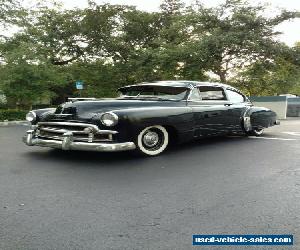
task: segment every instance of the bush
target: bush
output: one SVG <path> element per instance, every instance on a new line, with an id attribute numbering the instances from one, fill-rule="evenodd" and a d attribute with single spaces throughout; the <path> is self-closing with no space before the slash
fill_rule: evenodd
<path id="1" fill-rule="evenodd" d="M 28 111 L 20 110 L 1 110 L 0 108 L 0 121 L 9 120 L 7 121 L 21 120 L 25 120 L 26 115 Z"/>

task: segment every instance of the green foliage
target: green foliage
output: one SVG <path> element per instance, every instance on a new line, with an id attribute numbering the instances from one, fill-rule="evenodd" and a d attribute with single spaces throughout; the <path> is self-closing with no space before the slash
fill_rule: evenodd
<path id="1" fill-rule="evenodd" d="M 278 33 L 273 30 L 281 22 L 297 17 L 298 13 L 283 11 L 275 17 L 265 17 L 266 6 L 260 5 L 253 6 L 242 0 L 229 0 L 215 8 L 207 8 L 198 3 L 187 7 L 179 0 L 164 0 L 158 12 L 148 12 L 137 10 L 134 6 L 100 4 L 90 1 L 88 7 L 84 9 L 63 10 L 55 4 L 50 7 L 40 5 L 32 10 L 21 10 L 16 0 L 1 1 L 6 4 L 0 6 L 0 20 L 3 13 L 12 20 L 18 18 L 19 32 L 8 38 L 3 38 L 0 42 L 0 88 L 5 94 L 11 107 L 24 107 L 29 108 L 43 98 L 50 98 L 53 105 L 64 101 L 71 96 L 98 97 L 107 97 L 115 95 L 115 89 L 121 86 L 146 81 L 176 79 L 209 80 L 213 72 L 221 81 L 232 83 L 249 93 L 257 95 L 293 92 L 299 94 L 300 45 L 296 44 L 292 49 L 274 39 Z M 84 90 L 80 92 L 74 88 L 77 80 L 84 81 Z M 2 18 L 3 23 L 9 20 Z"/>
<path id="2" fill-rule="evenodd" d="M 5 23 L 9 23 L 13 22 L 16 17 L 20 7 L 19 6 L 19 1 L 17 0 L 0 0 L 0 24 L 4 25 Z"/>
<path id="3" fill-rule="evenodd" d="M 239 72 L 237 76 L 232 83 L 236 86 L 242 89 L 250 95 L 265 95 L 290 94 L 300 95 L 300 48 L 297 42 L 293 49 L 286 46 L 281 46 L 277 51 L 277 57 L 274 56 L 274 59 L 269 59 L 258 61 L 250 65 L 243 70 Z"/>
<path id="4" fill-rule="evenodd" d="M 257 96 L 262 95 L 271 95 L 286 94 L 288 93 L 300 95 L 300 67 L 297 66 L 287 61 L 282 58 L 277 58 L 271 62 L 257 62 L 249 67 L 245 71 L 240 73 L 239 76 L 233 84 L 242 89 L 248 94 Z"/>
<path id="5" fill-rule="evenodd" d="M 26 115 L 28 111 L 20 110 L 10 110 L 12 109 L 5 110 L 1 110 L 0 108 L 0 121 L 4 121 L 6 120 L 10 121 L 21 120 L 25 120 Z"/>
<path id="6" fill-rule="evenodd" d="M 226 82 L 229 75 L 238 71 L 259 60 L 272 59 L 277 56 L 280 51 L 281 44 L 273 38 L 277 34 L 274 30 L 275 26 L 284 21 L 295 17 L 297 13 L 282 11 L 279 15 L 270 18 L 263 15 L 267 7 L 263 5 L 255 5 L 257 6 L 248 5 L 244 0 L 229 0 L 215 8 L 204 8 L 201 4 L 189 10 L 190 19 L 193 25 L 192 31 L 195 35 L 195 41 L 192 41 L 199 54 L 196 56 L 204 62 L 212 72 L 219 76 L 221 82 Z"/>
<path id="7" fill-rule="evenodd" d="M 10 51 L 5 51 L 6 63 L 0 67 L 0 71 L 1 87 L 8 100 L 9 106 L 16 107 L 16 106 L 31 107 L 34 102 L 44 97 L 54 96 L 56 94 L 49 91 L 49 87 L 64 82 L 64 75 L 59 72 L 58 66 L 52 64 L 44 61 L 38 56 L 35 53 L 33 44 L 23 42 L 19 42 L 18 46 L 11 46 Z"/>

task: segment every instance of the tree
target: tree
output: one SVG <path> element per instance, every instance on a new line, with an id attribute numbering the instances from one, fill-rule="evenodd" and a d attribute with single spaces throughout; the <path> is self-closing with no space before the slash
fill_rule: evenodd
<path id="1" fill-rule="evenodd" d="M 42 99 L 51 97 L 54 93 L 49 92 L 48 86 L 54 84 L 56 79 L 58 78 L 57 73 L 54 68 L 51 68 L 50 65 L 42 65 L 44 64 L 35 65 L 29 64 L 24 61 L 14 65 L 11 64 L 1 69 L 0 74 L 2 81 L 3 87 L 2 85 L 3 91 L 7 98 L 10 106 L 15 108 L 22 107 L 26 107 L 31 110 L 33 104 L 37 101 Z"/>
<path id="2" fill-rule="evenodd" d="M 25 24 L 23 36 L 31 42 L 34 43 L 38 54 L 43 55 L 45 59 L 55 65 L 64 65 L 72 62 L 78 59 L 84 54 L 85 42 L 84 38 L 82 36 L 81 22 L 82 10 L 67 10 L 61 11 L 54 9 L 49 9 L 44 7 L 32 12 L 32 22 Z"/>
<path id="3" fill-rule="evenodd" d="M 277 55 L 273 60 L 263 61 L 258 61 L 239 72 L 236 78 L 231 82 L 236 86 L 243 89 L 250 95 L 269 95 L 286 94 L 288 93 L 293 94 L 300 95 L 300 47 L 297 42 L 294 47 L 290 48 L 286 46 L 282 46 L 279 48 L 277 48 Z"/>
<path id="4" fill-rule="evenodd" d="M 2 46 L 3 50 L 3 54 L 5 61 L 0 68 L 0 76 L 2 88 L 4 93 L 7 97 L 10 106 L 15 107 L 21 106 L 26 107 L 31 107 L 33 103 L 42 98 L 47 98 L 55 95 L 55 93 L 49 91 L 49 85 L 54 85 L 65 81 L 65 76 L 61 74 L 56 66 L 44 60 L 43 55 L 37 54 L 36 45 L 27 40 L 22 36 L 17 35 L 4 45 Z"/>
<path id="5" fill-rule="evenodd" d="M 20 2 L 17 0 L 0 0 L 0 27 L 3 25 L 7 24 L 5 23 L 10 23 L 14 22 L 16 17 L 18 16 L 18 12 L 20 11 Z"/>
<path id="6" fill-rule="evenodd" d="M 79 94 L 74 87 L 75 80 L 83 80 L 85 88 L 82 92 L 82 96 L 108 97 L 115 94 L 114 90 L 121 86 L 146 81 L 174 79 L 209 80 L 211 71 L 218 76 L 220 81 L 233 83 L 252 94 L 268 94 L 295 91 L 300 60 L 300 50 L 298 45 L 292 48 L 278 42 L 275 37 L 274 27 L 285 20 L 295 17 L 297 13 L 283 11 L 275 17 L 266 17 L 263 13 L 267 7 L 260 5 L 253 6 L 242 0 L 229 0 L 215 8 L 206 8 L 198 3 L 187 7 L 179 0 L 164 0 L 158 12 L 147 12 L 138 10 L 133 6 L 100 4 L 91 1 L 86 9 L 62 9 L 55 5 L 39 5 L 35 9 L 23 11 L 26 15 L 19 15 L 19 32 L 0 41 L 0 51 L 1 59 L 0 70 L 1 84 L 11 103 L 17 102 L 29 106 L 43 94 L 51 97 L 55 103 L 65 101 L 66 97 Z M 8 7 L 0 6 L 0 12 L 17 9 L 16 0 L 7 0 Z"/>
<path id="7" fill-rule="evenodd" d="M 282 58 L 278 57 L 274 61 L 270 62 L 261 62 L 259 61 L 253 64 L 244 71 L 239 73 L 233 84 L 237 87 L 244 90 L 248 95 L 260 96 L 261 95 L 275 95 L 291 93 L 300 95 L 300 67 Z"/>
<path id="8" fill-rule="evenodd" d="M 233 74 L 247 66 L 259 60 L 266 60 L 273 59 L 277 52 L 278 44 L 274 37 L 279 33 L 274 31 L 275 26 L 284 21 L 295 17 L 298 13 L 285 11 L 274 17 L 267 17 L 262 14 L 266 11 L 266 6 L 260 5 L 253 6 L 242 0 L 228 0 L 216 8 L 206 8 L 201 5 L 196 5 L 196 9 L 191 7 L 189 11 L 194 35 L 194 45 L 199 61 L 203 61 L 213 73 L 217 74 L 222 82 L 227 82 L 228 76 Z"/>

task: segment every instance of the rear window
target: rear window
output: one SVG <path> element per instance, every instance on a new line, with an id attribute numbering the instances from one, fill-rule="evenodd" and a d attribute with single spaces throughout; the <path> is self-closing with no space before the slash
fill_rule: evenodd
<path id="1" fill-rule="evenodd" d="M 204 100 L 226 100 L 226 97 L 223 88 L 217 87 L 206 86 L 202 86 L 200 87 L 199 87 L 201 99 Z"/>

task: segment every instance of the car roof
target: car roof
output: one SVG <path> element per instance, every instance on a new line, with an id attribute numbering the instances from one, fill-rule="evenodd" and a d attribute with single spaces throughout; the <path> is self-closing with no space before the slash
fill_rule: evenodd
<path id="1" fill-rule="evenodd" d="M 216 82 L 203 82 L 199 81 L 179 80 L 170 80 L 168 81 L 161 81 L 147 82 L 143 82 L 139 84 L 125 86 L 118 89 L 120 90 L 125 89 L 130 87 L 139 86 L 161 86 L 180 87 L 188 88 L 190 89 L 194 87 L 201 86 L 216 86 L 228 88 L 226 87 L 234 88 L 229 85 Z"/>

